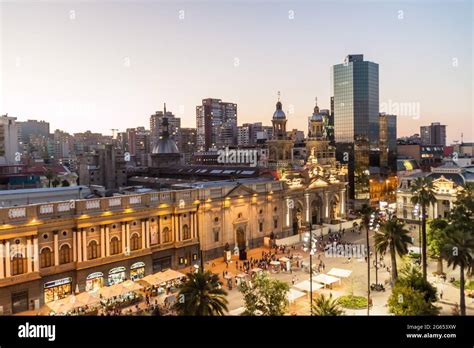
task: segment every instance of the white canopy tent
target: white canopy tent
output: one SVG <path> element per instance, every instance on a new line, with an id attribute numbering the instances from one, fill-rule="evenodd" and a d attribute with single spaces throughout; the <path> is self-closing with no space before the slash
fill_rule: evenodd
<path id="1" fill-rule="evenodd" d="M 300 291 L 292 288 L 291 287 L 287 294 L 288 301 L 291 303 L 294 303 L 295 300 L 304 296 L 305 296 L 305 292 Z"/>
<path id="2" fill-rule="evenodd" d="M 283 257 L 279 258 L 279 261 L 283 262 L 287 262 L 291 260 L 290 259 L 286 257 Z"/>
<path id="3" fill-rule="evenodd" d="M 335 277 L 325 274 L 320 274 L 314 277 L 313 276 L 313 280 L 319 283 L 321 283 L 325 285 L 329 285 L 334 283 L 336 282 L 340 282 L 340 278 Z"/>
<path id="4" fill-rule="evenodd" d="M 305 291 L 306 292 L 310 292 L 310 281 L 308 280 L 304 280 L 306 281 L 303 281 L 294 285 L 293 287 L 299 290 Z M 313 281 L 312 286 L 312 290 L 313 292 L 322 288 L 323 288 L 323 285 L 319 283 L 317 283 Z"/>
<path id="5" fill-rule="evenodd" d="M 328 275 L 340 278 L 346 278 L 350 276 L 352 272 L 351 270 L 342 269 L 338 268 L 331 268 L 331 270 L 327 273 Z"/>

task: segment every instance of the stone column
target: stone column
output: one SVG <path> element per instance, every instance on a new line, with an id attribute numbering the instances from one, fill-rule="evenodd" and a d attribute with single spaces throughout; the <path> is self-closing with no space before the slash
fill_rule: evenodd
<path id="1" fill-rule="evenodd" d="M 10 251 L 10 241 L 8 240 L 6 240 L 4 246 L 5 244 L 5 277 L 7 277 L 7 278 L 11 276 L 11 272 L 10 270 L 11 266 Z"/>
<path id="2" fill-rule="evenodd" d="M 126 222 L 122 222 L 121 229 L 122 227 L 121 236 L 121 241 L 122 249 L 122 253 L 125 253 L 126 251 L 126 227 L 127 223 Z"/>
<path id="3" fill-rule="evenodd" d="M 82 241 L 83 257 L 83 261 L 87 261 L 87 231 L 84 229 L 82 229 L 82 234 L 81 232 L 82 237 Z"/>
<path id="4" fill-rule="evenodd" d="M 58 231 L 55 231 L 53 232 L 54 236 L 54 265 L 57 266 L 59 265 L 59 246 L 58 235 Z"/>
<path id="5" fill-rule="evenodd" d="M 124 249 L 130 251 L 130 224 L 128 221 L 126 224 L 126 241 L 125 239 L 126 249 Z"/>
<path id="6" fill-rule="evenodd" d="M 4 258 L 5 252 L 5 246 L 4 241 L 1 241 L 0 243 L 0 247 L 2 248 L 0 256 L 0 279 L 3 279 L 5 271 L 4 273 L 5 256 Z"/>
<path id="7" fill-rule="evenodd" d="M 341 189 L 340 192 L 341 200 L 340 215 L 341 217 L 345 217 L 345 205 L 346 189 Z"/>
<path id="8" fill-rule="evenodd" d="M 145 224 L 145 228 L 146 244 L 145 243 L 146 248 L 149 248 L 151 244 L 151 240 L 150 225 L 150 219 L 147 219 Z"/>
<path id="9" fill-rule="evenodd" d="M 146 241 L 147 237 L 146 228 L 146 220 L 142 220 L 141 223 L 142 227 L 141 231 L 142 243 L 142 249 L 145 249 L 146 247 Z"/>
<path id="10" fill-rule="evenodd" d="M 29 235 L 27 238 L 27 246 L 26 250 L 27 256 L 27 272 L 30 273 L 32 272 L 32 256 L 33 254 L 31 237 Z M 0 277 L 2 276 L 1 273 L 3 272 L 0 272 Z"/>
<path id="11" fill-rule="evenodd" d="M 106 254 L 105 247 L 106 244 L 105 239 L 105 228 L 102 224 L 102 226 L 100 226 L 100 237 L 101 255 L 100 253 L 101 258 L 104 258 Z"/>
<path id="12" fill-rule="evenodd" d="M 82 229 L 81 229 L 76 232 L 77 238 L 77 260 L 78 262 L 82 262 Z"/>
<path id="13" fill-rule="evenodd" d="M 325 218 L 328 219 L 329 219 L 329 193 L 327 190 L 325 193 L 324 191 L 325 201 Z"/>
<path id="14" fill-rule="evenodd" d="M 195 237 L 195 222 L 194 217 L 195 219 L 195 214 L 196 213 L 192 212 L 190 214 L 190 220 L 191 238 L 194 239 Z"/>
<path id="15" fill-rule="evenodd" d="M 288 197 L 287 196 L 285 200 L 286 208 L 286 220 L 285 218 L 286 223 L 286 227 L 289 227 L 290 225 L 290 198 Z"/>
<path id="16" fill-rule="evenodd" d="M 109 225 L 106 225 L 105 228 L 105 253 L 106 257 L 110 256 L 110 229 Z"/>
<path id="17" fill-rule="evenodd" d="M 310 197 L 309 193 L 305 193 L 306 207 L 306 222 L 310 223 Z"/>
<path id="18" fill-rule="evenodd" d="M 39 270 L 39 253 L 38 238 L 39 237 L 35 236 L 33 238 L 33 270 L 34 272 L 38 272 Z"/>
<path id="19" fill-rule="evenodd" d="M 438 201 L 436 201 L 433 205 L 434 215 L 433 217 L 434 219 L 438 217 Z"/>
<path id="20" fill-rule="evenodd" d="M 72 232 L 73 240 L 73 261 L 76 262 L 77 262 L 78 259 L 77 254 L 77 230 L 75 229 L 74 228 Z"/>

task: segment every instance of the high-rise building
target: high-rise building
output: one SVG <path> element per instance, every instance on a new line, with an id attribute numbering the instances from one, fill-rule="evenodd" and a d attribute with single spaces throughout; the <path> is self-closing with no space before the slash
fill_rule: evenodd
<path id="1" fill-rule="evenodd" d="M 47 121 L 30 120 L 20 122 L 16 122 L 19 126 L 20 137 L 21 141 L 25 144 L 30 142 L 30 135 L 36 135 L 45 137 L 49 136 L 50 132 L 50 125 Z"/>
<path id="2" fill-rule="evenodd" d="M 107 189 L 116 189 L 127 185 L 126 163 L 124 158 L 123 151 L 115 148 L 110 144 L 103 145 L 92 153 L 85 154 L 80 156 L 78 168 L 79 176 L 79 183 L 82 185 L 99 185 L 103 186 Z"/>
<path id="3" fill-rule="evenodd" d="M 197 141 L 197 146 L 199 151 L 206 151 L 212 148 L 223 148 L 227 146 L 232 146 L 237 145 L 237 104 L 225 102 L 223 102 L 219 99 L 208 98 L 202 100 L 202 104 L 196 107 Z"/>
<path id="4" fill-rule="evenodd" d="M 158 143 L 160 139 L 162 131 L 161 126 L 163 122 L 163 118 L 165 115 L 168 119 L 169 129 L 169 135 L 176 143 L 179 146 L 180 141 L 179 136 L 179 131 L 181 127 L 181 118 L 175 116 L 171 111 L 167 111 L 165 103 L 162 111 L 157 111 L 152 115 L 150 117 L 150 126 L 151 144 L 151 148 L 155 147 Z"/>
<path id="5" fill-rule="evenodd" d="M 420 126 L 420 133 L 421 141 L 422 145 L 437 145 L 446 146 L 446 126 L 442 125 L 438 122 L 432 123 L 428 126 Z"/>
<path id="6" fill-rule="evenodd" d="M 58 129 L 56 129 L 53 136 L 54 142 L 54 158 L 57 160 L 61 160 L 70 158 L 72 156 L 74 148 L 74 141 L 73 137 L 68 133 Z"/>
<path id="7" fill-rule="evenodd" d="M 380 125 L 380 166 L 389 168 L 392 173 L 396 173 L 397 169 L 397 120 L 396 115 L 388 115 L 382 112 L 379 117 Z"/>
<path id="8" fill-rule="evenodd" d="M 125 138 L 126 140 L 123 148 L 132 156 L 136 165 L 140 166 L 144 166 L 148 165 L 148 156 L 151 152 L 151 138 L 150 131 L 145 129 L 144 127 L 139 127 L 135 128 L 130 128 L 126 129 L 126 133 Z"/>
<path id="9" fill-rule="evenodd" d="M 237 127 L 237 138 L 238 146 L 246 146 L 250 145 L 250 129 L 248 126 L 244 125 Z"/>
<path id="10" fill-rule="evenodd" d="M 184 159 L 185 163 L 189 163 L 191 159 L 192 155 L 196 150 L 196 135 L 197 133 L 196 128 L 181 128 L 179 132 L 180 136 L 179 137 L 181 141 L 179 145 L 179 149 L 182 154 L 184 154 Z"/>
<path id="11" fill-rule="evenodd" d="M 16 121 L 16 117 L 10 117 L 7 115 L 2 115 L 0 118 L 0 164 L 10 164 L 17 163 L 17 154 L 19 150 L 19 128 Z"/>
<path id="12" fill-rule="evenodd" d="M 364 60 L 362 55 L 348 55 L 343 63 L 333 66 L 334 110 L 334 131 L 337 159 L 343 163 L 348 163 L 349 175 L 349 197 L 356 200 L 355 204 L 370 200 L 370 189 L 369 184 L 371 176 L 377 173 L 380 159 L 378 146 L 379 138 L 379 73 L 378 64 Z"/>

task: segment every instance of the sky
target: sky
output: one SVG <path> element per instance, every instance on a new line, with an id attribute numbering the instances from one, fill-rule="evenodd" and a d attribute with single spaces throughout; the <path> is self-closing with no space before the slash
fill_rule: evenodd
<path id="1" fill-rule="evenodd" d="M 182 126 L 195 128 L 195 108 L 203 98 L 213 97 L 238 104 L 238 124 L 260 121 L 270 126 L 279 90 L 288 121 L 287 128 L 307 129 L 307 119 L 312 113 L 316 96 L 320 107 L 329 109 L 332 92 L 331 67 L 342 62 L 347 54 L 364 54 L 365 59 L 379 64 L 380 103 L 382 111 L 398 114 L 398 137 L 419 133 L 419 126 L 437 122 L 447 125 L 448 142 L 455 140 L 474 141 L 473 62 L 474 9 L 472 1 L 233 1 L 0 1 L 0 113 L 16 117 L 20 120 L 37 119 L 49 121 L 52 129 L 62 129 L 71 133 L 89 130 L 111 134 L 112 130 L 144 126 L 149 127 L 149 116 L 167 104 L 167 110 L 182 118 Z"/>

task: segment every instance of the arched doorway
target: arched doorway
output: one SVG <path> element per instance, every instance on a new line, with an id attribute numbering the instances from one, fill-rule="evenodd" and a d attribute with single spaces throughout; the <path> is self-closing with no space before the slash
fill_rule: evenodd
<path id="1" fill-rule="evenodd" d="M 330 219 L 332 220 L 336 220 L 338 217 L 340 212 L 339 197 L 336 195 L 334 195 L 331 201 L 330 208 Z"/>
<path id="2" fill-rule="evenodd" d="M 236 231 L 236 238 L 237 246 L 239 250 L 239 259 L 242 260 L 246 260 L 246 236 L 245 229 L 243 226 L 239 226 Z"/>
<path id="3" fill-rule="evenodd" d="M 319 224 L 322 222 L 322 218 L 321 214 L 322 210 L 322 201 L 321 199 L 318 195 L 317 198 L 312 201 L 311 206 L 311 221 L 312 225 Z"/>
<path id="4" fill-rule="evenodd" d="M 292 225 L 293 235 L 294 235 L 298 234 L 301 227 L 303 227 L 303 211 L 304 211 L 303 207 L 300 202 L 298 202 L 296 208 L 293 212 L 293 216 Z"/>

